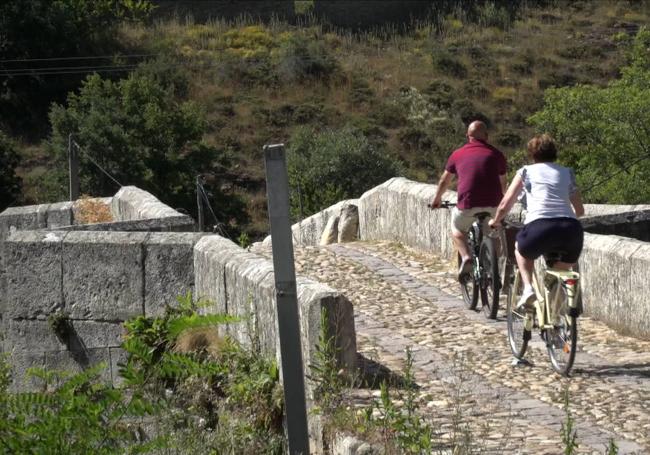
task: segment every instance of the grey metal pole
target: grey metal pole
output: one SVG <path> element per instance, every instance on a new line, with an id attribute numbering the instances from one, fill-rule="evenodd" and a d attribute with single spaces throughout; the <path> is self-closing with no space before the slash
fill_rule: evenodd
<path id="1" fill-rule="evenodd" d="M 293 249 L 289 211 L 289 189 L 284 144 L 264 145 L 266 173 L 268 208 L 271 232 L 279 333 L 281 353 L 281 358 L 288 438 L 290 455 L 309 455 L 309 444 L 302 354 Z"/>
<path id="2" fill-rule="evenodd" d="M 74 201 L 78 199 L 80 191 L 79 178 L 79 165 L 78 154 L 72 139 L 72 134 L 69 134 L 68 147 L 69 169 L 69 195 L 70 201 Z"/>
<path id="3" fill-rule="evenodd" d="M 197 213 L 198 221 L 198 226 L 199 232 L 202 232 L 204 227 L 204 217 L 202 199 L 203 201 L 202 192 L 201 175 L 197 175 L 196 180 L 196 191 L 197 205 L 198 215 Z"/>

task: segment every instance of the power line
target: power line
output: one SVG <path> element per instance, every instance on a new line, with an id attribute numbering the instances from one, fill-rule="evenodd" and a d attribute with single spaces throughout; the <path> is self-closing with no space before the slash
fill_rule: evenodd
<path id="1" fill-rule="evenodd" d="M 101 171 L 107 176 L 121 188 L 123 185 L 118 181 L 107 171 L 92 158 L 89 153 L 82 149 L 81 147 L 76 141 L 72 140 L 72 144 L 77 147 L 78 150 L 83 153 L 85 157 Z"/>
<path id="2" fill-rule="evenodd" d="M 54 61 L 84 60 L 99 59 L 131 58 L 155 57 L 163 54 L 115 54 L 117 55 L 95 56 L 83 56 L 63 57 L 41 58 L 14 59 L 4 60 L 0 60 L 0 64 L 8 63 L 23 62 L 31 62 Z"/>

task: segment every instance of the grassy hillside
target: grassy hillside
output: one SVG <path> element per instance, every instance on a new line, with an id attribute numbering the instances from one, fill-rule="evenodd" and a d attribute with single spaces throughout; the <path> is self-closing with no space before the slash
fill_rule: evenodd
<path id="1" fill-rule="evenodd" d="M 650 9 L 645 2 L 568 2 L 542 9 L 522 8 L 514 21 L 489 2 L 472 21 L 459 11 L 438 21 L 421 24 L 406 34 L 388 28 L 357 34 L 316 23 L 305 16 L 304 25 L 296 26 L 277 22 L 262 24 L 215 22 L 197 25 L 188 20 L 174 20 L 148 25 L 123 25 L 118 36 L 122 46 L 134 53 L 152 54 L 148 63 L 180 84 L 187 82 L 186 97 L 201 106 L 208 123 L 207 142 L 231 156 L 232 166 L 207 182 L 225 192 L 243 197 L 252 223 L 242 227 L 256 237 L 266 231 L 266 208 L 262 146 L 266 143 L 289 142 L 297 128 L 338 129 L 350 125 L 363 132 L 375 146 L 400 159 L 406 176 L 421 181 L 435 181 L 450 151 L 464 142 L 465 123 L 480 117 L 491 125 L 490 140 L 507 154 L 514 166 L 522 161 L 522 146 L 534 132 L 525 119 L 541 108 L 546 87 L 580 84 L 604 84 L 616 77 L 625 60 L 625 43 L 650 16 Z M 41 146 L 24 147 L 24 164 L 21 171 L 25 180 L 26 202 L 34 202 L 43 197 L 37 190 L 40 176 L 47 171 L 48 159 Z M 357 188 L 358 196 L 369 188 Z"/>

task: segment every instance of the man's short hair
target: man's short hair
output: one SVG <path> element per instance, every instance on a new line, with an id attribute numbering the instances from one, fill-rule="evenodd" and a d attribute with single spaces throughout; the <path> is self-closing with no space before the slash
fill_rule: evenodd
<path id="1" fill-rule="evenodd" d="M 535 163 L 546 162 L 554 162 L 557 158 L 557 147 L 552 137 L 547 134 L 535 135 L 528 143 L 527 146 L 528 153 Z"/>

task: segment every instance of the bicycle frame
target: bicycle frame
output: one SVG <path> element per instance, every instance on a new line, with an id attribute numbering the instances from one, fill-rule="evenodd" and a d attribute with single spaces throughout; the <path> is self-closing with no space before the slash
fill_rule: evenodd
<path id="1" fill-rule="evenodd" d="M 558 305 L 562 303 L 562 290 L 566 293 L 569 309 L 570 316 L 578 316 L 578 307 L 579 281 L 580 275 L 576 272 L 561 269 L 549 268 L 544 270 L 543 280 L 546 285 L 540 286 L 536 273 L 533 273 L 533 285 L 536 295 L 535 308 L 538 324 L 541 331 L 554 328 L 555 317 Z M 531 331 L 533 322 L 532 318 L 527 318 L 525 324 L 525 329 Z"/>

